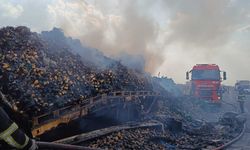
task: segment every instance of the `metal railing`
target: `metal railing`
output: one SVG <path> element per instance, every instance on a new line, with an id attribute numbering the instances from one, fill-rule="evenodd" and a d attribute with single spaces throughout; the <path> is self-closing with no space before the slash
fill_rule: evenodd
<path id="1" fill-rule="evenodd" d="M 160 93 L 158 93 L 150 91 L 115 91 L 117 92 L 113 92 L 106 94 L 104 94 L 89 98 L 81 101 L 77 104 L 69 106 L 64 107 L 53 111 L 33 118 L 33 125 L 34 127 L 32 131 L 33 136 L 37 136 L 42 134 L 48 130 L 58 126 L 59 124 L 63 123 L 67 123 L 71 121 L 81 117 L 87 115 L 90 109 L 95 106 L 99 104 L 115 103 L 113 102 L 117 100 L 130 101 L 131 101 L 137 98 L 138 97 L 159 96 L 160 96 Z"/>

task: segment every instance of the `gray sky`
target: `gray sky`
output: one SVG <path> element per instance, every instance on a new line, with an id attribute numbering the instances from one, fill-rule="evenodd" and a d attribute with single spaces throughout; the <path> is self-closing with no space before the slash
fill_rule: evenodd
<path id="1" fill-rule="evenodd" d="M 228 80 L 224 83 L 233 85 L 236 80 L 245 79 L 250 80 L 250 71 L 249 67 L 250 61 L 250 1 L 244 0 L 38 0 L 0 0 L 0 26 L 13 26 L 24 25 L 29 27 L 34 31 L 50 30 L 55 26 L 63 29 L 66 34 L 79 39 L 86 45 L 99 49 L 109 56 L 115 56 L 125 52 L 130 54 L 141 55 L 146 59 L 146 70 L 156 76 L 159 71 L 163 75 L 171 77 L 178 83 L 185 83 L 185 72 L 193 67 L 193 65 L 199 63 L 215 63 L 228 73 Z"/>

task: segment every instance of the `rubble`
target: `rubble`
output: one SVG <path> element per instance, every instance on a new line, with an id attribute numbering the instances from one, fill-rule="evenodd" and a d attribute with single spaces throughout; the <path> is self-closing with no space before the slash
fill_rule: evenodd
<path id="1" fill-rule="evenodd" d="M 94 141 L 89 141 L 86 145 L 93 148 L 113 149 L 164 149 L 164 146 L 158 145 L 153 142 L 152 138 L 160 135 L 160 133 L 153 129 L 145 128 L 139 128 L 141 129 L 136 129 L 124 130 L 117 132 L 115 132 L 111 134 L 104 137 L 102 137 Z"/>
<path id="2" fill-rule="evenodd" d="M 235 117 L 234 122 L 225 124 L 223 121 L 215 122 L 207 122 L 188 118 L 180 112 L 178 114 L 178 106 L 170 105 L 171 100 L 166 100 L 159 105 L 163 107 L 161 107 L 158 112 L 151 116 L 151 119 L 155 119 L 161 122 L 164 126 L 164 130 L 157 130 L 154 128 L 142 128 L 126 129 L 119 131 L 115 131 L 109 134 L 105 135 L 101 135 L 81 142 L 81 146 L 82 145 L 94 148 L 113 149 L 184 149 L 201 149 L 205 150 L 209 149 L 213 149 L 222 145 L 230 141 L 236 137 L 240 134 L 242 130 L 243 124 L 241 124 L 242 119 L 237 119 L 237 115 L 233 117 Z M 229 119 L 227 114 L 226 114 L 220 119 L 223 120 Z M 176 110 L 171 112 L 170 106 Z"/>
<path id="3" fill-rule="evenodd" d="M 136 128 L 138 129 L 121 130 L 123 131 L 114 132 L 111 134 L 94 139 L 89 140 L 82 143 L 82 145 L 94 148 L 113 149 L 172 149 L 170 148 L 177 149 L 199 149 L 214 148 L 219 146 L 228 141 L 231 137 L 226 137 L 229 139 L 217 139 L 216 132 L 212 134 L 207 133 L 207 134 L 190 133 L 186 132 L 181 133 L 176 135 L 168 131 L 164 133 L 154 129 L 150 128 Z"/>
<path id="4" fill-rule="evenodd" d="M 13 107 L 17 107 L 20 112 L 26 113 L 30 116 L 36 116 L 55 109 L 77 103 L 87 98 L 115 91 L 128 90 L 126 91 L 145 90 L 150 90 L 152 89 L 147 78 L 133 70 L 127 68 L 117 61 L 109 59 L 108 64 L 105 68 L 100 68 L 91 62 L 74 53 L 69 43 L 63 42 L 67 39 L 62 32 L 55 30 L 41 34 L 33 33 L 26 27 L 6 27 L 1 29 L 0 30 L 0 69 L 4 76 L 1 78 L 3 91 L 11 101 Z M 54 40 L 46 37 L 53 35 L 56 32 Z M 78 48 L 84 49 L 84 47 L 78 46 Z M 104 58 L 104 56 L 99 56 L 100 58 Z M 71 38 L 69 41 L 74 42 Z"/>

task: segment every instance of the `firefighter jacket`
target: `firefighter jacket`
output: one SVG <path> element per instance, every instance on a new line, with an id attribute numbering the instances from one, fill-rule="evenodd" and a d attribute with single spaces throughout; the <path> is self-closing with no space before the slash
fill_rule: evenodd
<path id="1" fill-rule="evenodd" d="M 6 144 L 10 147 L 17 149 L 26 149 L 28 150 L 33 145 L 34 141 L 33 141 L 25 134 L 19 129 L 16 123 L 12 121 L 2 107 L 0 107 L 0 139 L 2 142 L 3 140 L 6 146 Z"/>

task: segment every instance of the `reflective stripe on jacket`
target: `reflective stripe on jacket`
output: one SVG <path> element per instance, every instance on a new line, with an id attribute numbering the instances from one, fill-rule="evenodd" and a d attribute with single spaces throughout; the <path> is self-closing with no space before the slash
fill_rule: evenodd
<path id="1" fill-rule="evenodd" d="M 16 123 L 12 123 L 10 127 L 1 133 L 0 134 L 0 139 L 4 140 L 7 143 L 11 146 L 16 148 L 19 149 L 23 149 L 28 143 L 29 139 L 25 134 L 25 142 L 22 144 L 20 144 L 16 141 L 15 140 L 12 136 L 13 133 L 17 130 L 18 130 L 18 125 L 17 127 Z"/>
<path id="2" fill-rule="evenodd" d="M 0 107 L 0 123 L 1 121 L 0 128 L 0 140 L 2 140 L 8 144 L 10 146 L 17 149 L 25 149 L 27 145 L 28 148 L 31 144 L 31 140 L 27 137 L 27 135 L 22 132 L 18 127 L 17 124 L 10 120 L 10 119 L 6 113 L 3 109 L 4 108 Z"/>

